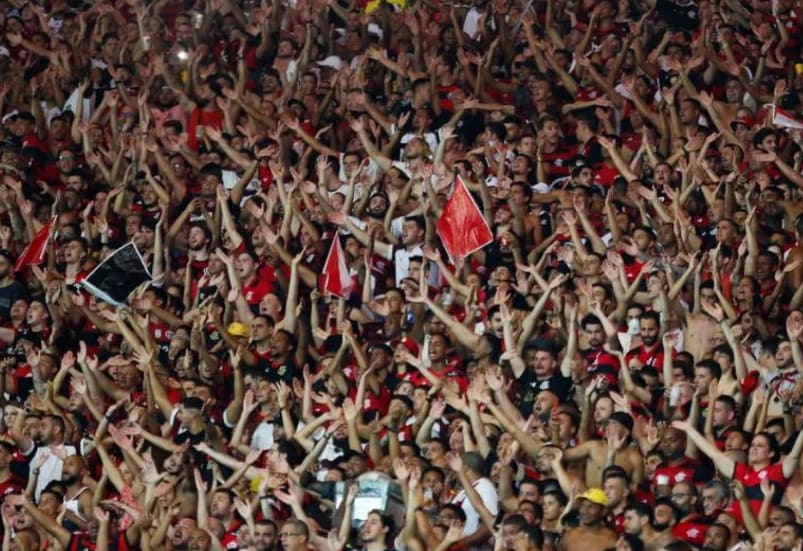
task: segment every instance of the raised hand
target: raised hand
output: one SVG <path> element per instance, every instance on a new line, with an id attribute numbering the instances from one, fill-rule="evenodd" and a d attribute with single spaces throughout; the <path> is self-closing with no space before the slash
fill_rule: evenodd
<path id="1" fill-rule="evenodd" d="M 454 472 L 458 473 L 462 470 L 463 464 L 461 456 L 455 452 L 448 452 L 447 457 L 448 463 L 450 467 Z"/>

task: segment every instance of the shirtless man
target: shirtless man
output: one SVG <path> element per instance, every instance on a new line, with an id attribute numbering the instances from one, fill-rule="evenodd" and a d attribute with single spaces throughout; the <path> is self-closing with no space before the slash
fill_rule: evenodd
<path id="1" fill-rule="evenodd" d="M 630 479 L 633 490 L 643 481 L 644 472 L 643 461 L 640 451 L 632 444 L 631 435 L 634 421 L 629 414 L 622 412 L 614 412 L 611 416 L 608 423 L 606 440 L 592 439 L 565 451 L 563 458 L 570 462 L 585 459 L 585 481 L 589 487 L 600 487 L 602 483 L 602 472 L 609 465 L 617 465 L 623 468 Z"/>
<path id="2" fill-rule="evenodd" d="M 607 509 L 607 502 L 604 492 L 598 488 L 590 488 L 578 497 L 580 507 L 579 512 L 580 522 L 579 526 L 567 530 L 560 542 L 558 549 L 562 551 L 582 551 L 613 548 L 616 544 L 617 536 L 614 531 L 603 524 Z"/>

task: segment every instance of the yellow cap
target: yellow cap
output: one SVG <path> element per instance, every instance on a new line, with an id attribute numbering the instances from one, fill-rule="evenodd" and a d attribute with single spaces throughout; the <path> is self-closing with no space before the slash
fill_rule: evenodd
<path id="1" fill-rule="evenodd" d="M 607 505 L 607 499 L 603 490 L 599 488 L 589 488 L 578 497 L 578 499 L 585 500 L 592 502 L 592 503 L 606 507 Z"/>
<path id="2" fill-rule="evenodd" d="M 233 322 L 228 326 L 227 331 L 229 335 L 240 337 L 250 337 L 250 332 L 249 328 L 245 324 L 238 322 Z"/>

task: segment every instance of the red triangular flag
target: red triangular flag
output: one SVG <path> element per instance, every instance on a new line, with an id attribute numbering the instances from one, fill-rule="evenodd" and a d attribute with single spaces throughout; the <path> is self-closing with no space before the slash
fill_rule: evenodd
<path id="1" fill-rule="evenodd" d="M 30 265 L 38 265 L 43 262 L 50 238 L 52 225 L 54 220 L 51 220 L 41 228 L 30 243 L 25 248 L 17 260 L 14 267 L 14 271 L 18 272 Z"/>
<path id="2" fill-rule="evenodd" d="M 322 289 L 324 291 L 343 298 L 348 298 L 352 289 L 352 280 L 340 242 L 338 235 L 335 234 L 322 271 L 323 280 Z"/>
<path id="3" fill-rule="evenodd" d="M 447 201 L 436 227 L 439 235 L 448 253 L 453 261 L 459 261 L 493 241 L 493 234 L 483 215 L 461 178 L 457 176 L 452 194 Z"/>

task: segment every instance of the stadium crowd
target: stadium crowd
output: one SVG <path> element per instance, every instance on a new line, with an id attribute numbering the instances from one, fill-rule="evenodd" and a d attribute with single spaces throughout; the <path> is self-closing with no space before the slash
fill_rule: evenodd
<path id="1" fill-rule="evenodd" d="M 0 342 L 0 487 L 3 551 L 82 550 L 487 551 L 798 551 L 803 549 L 803 351 L 803 174 L 802 0 L 368 0 L 1 0 L 0 10 Z M 86 284 L 93 270 L 128 242 L 134 242 L 153 280 L 134 289 L 125 305 L 111 303 Z M 466 218 L 451 217 L 459 191 L 471 193 Z"/>

